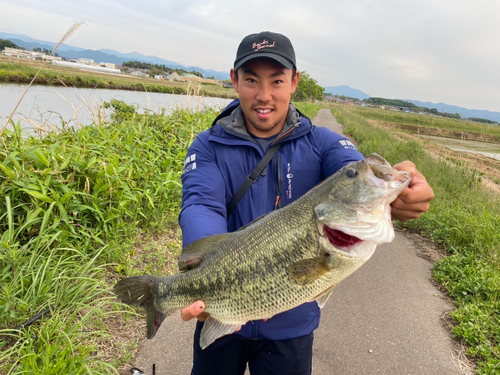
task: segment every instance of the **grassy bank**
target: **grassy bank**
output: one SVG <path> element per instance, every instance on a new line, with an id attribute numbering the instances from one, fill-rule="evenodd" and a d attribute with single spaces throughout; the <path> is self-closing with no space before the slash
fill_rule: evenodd
<path id="1" fill-rule="evenodd" d="M 87 72 L 77 69 L 55 66 L 49 64 L 45 64 L 35 80 L 33 84 L 60 86 L 93 88 L 118 89 L 164 93 L 179 94 L 189 94 L 196 93 L 197 95 L 226 98 L 235 98 L 235 91 L 229 88 L 225 88 L 217 84 L 192 82 L 179 82 L 149 78 L 135 77 L 124 74 L 112 74 L 96 72 Z M 0 82 L 9 83 L 29 83 L 36 74 L 43 63 L 39 61 L 25 61 L 17 59 L 11 59 L 0 55 Z"/>
<path id="2" fill-rule="evenodd" d="M 451 313 L 454 323 L 451 329 L 454 335 L 466 345 L 470 356 L 478 362 L 477 374 L 500 374 L 500 196 L 484 187 L 481 182 L 481 175 L 464 163 L 442 158 L 437 159 L 428 154 L 423 146 L 418 141 L 400 141 L 394 135 L 394 129 L 385 130 L 379 127 L 374 127 L 368 119 L 380 119 L 380 112 L 364 110 L 337 106 L 333 110 L 336 117 L 345 127 L 345 132 L 352 135 L 359 143 L 358 149 L 366 155 L 376 151 L 392 163 L 408 159 L 413 161 L 424 174 L 435 191 L 436 197 L 432 203 L 430 211 L 417 220 L 411 221 L 405 225 L 408 229 L 425 235 L 446 249 L 448 256 L 437 262 L 433 271 L 434 279 L 444 286 L 455 302 L 457 309 Z M 399 122 L 413 121 L 415 116 L 398 118 Z M 442 127 L 450 120 L 443 119 Z"/>
<path id="3" fill-rule="evenodd" d="M 106 126 L 90 126 L 75 130 L 70 129 L 39 139 L 22 133 L 18 124 L 13 132 L 5 131 L 0 140 L 0 281 L 0 366 L 4 374 L 51 374 L 116 373 L 115 368 L 127 360 L 134 342 L 125 344 L 111 333 L 108 324 L 122 325 L 130 318 L 131 310 L 118 303 L 110 291 L 110 284 L 121 272 L 132 273 L 132 268 L 145 259 L 136 259 L 137 232 L 164 232 L 175 223 L 180 201 L 180 176 L 186 149 L 196 133 L 207 127 L 216 115 L 210 111 L 199 113 L 179 111 L 168 117 L 161 115 L 137 116 L 132 107 L 115 101 L 115 120 Z M 16 331 L 11 330 L 47 308 L 52 311 L 27 328 Z M 115 313 L 122 310 L 129 311 L 124 315 Z"/>

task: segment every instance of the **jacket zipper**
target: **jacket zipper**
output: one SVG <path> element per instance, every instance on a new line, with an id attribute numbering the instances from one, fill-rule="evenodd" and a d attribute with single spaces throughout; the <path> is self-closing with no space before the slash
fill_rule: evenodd
<path id="1" fill-rule="evenodd" d="M 273 170 L 275 174 L 275 190 L 277 195 L 276 198 L 274 210 L 280 208 L 283 206 L 282 201 L 282 185 L 281 156 L 279 155 L 275 155 L 273 163 Z M 292 133 L 301 123 L 297 123 L 295 126 L 290 129 L 274 140 L 274 142 L 269 146 L 272 146 L 282 139 L 286 137 Z"/>
<path id="2" fill-rule="evenodd" d="M 287 131 L 278 137 L 271 143 L 270 147 L 277 143 L 279 141 L 287 136 L 295 130 L 300 124 L 300 123 L 297 124 L 291 128 Z"/>
<path id="3" fill-rule="evenodd" d="M 277 195 L 276 196 L 275 206 L 274 208 L 275 210 L 282 207 L 283 206 L 282 199 L 282 176 L 281 159 L 281 155 L 276 155 L 273 162 L 274 163 L 273 168 L 273 169 L 275 176 L 275 190 Z"/>

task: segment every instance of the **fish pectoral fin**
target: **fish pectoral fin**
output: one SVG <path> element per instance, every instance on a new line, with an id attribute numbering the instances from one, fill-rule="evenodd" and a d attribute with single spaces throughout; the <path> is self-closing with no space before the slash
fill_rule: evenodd
<path id="1" fill-rule="evenodd" d="M 290 267 L 290 275 L 291 279 L 298 284 L 302 285 L 306 285 L 313 282 L 326 274 L 331 268 L 328 262 L 329 254 L 324 255 L 319 257 L 314 258 L 306 259 L 299 261 Z"/>
<path id="2" fill-rule="evenodd" d="M 331 295 L 336 284 L 327 289 L 315 298 L 314 299 L 317 303 L 320 308 L 323 308 L 327 301 Z"/>
<path id="3" fill-rule="evenodd" d="M 201 348 L 204 349 L 207 347 L 217 339 L 223 336 L 234 333 L 236 331 L 245 323 L 229 324 L 224 323 L 210 316 L 205 320 L 200 336 L 200 341 L 199 343 Z"/>
<path id="4" fill-rule="evenodd" d="M 222 233 L 224 234 L 215 235 L 203 238 L 193 242 L 185 247 L 182 251 L 181 255 L 178 262 L 178 267 L 181 272 L 185 272 L 193 269 L 198 267 L 203 261 L 208 253 L 209 253 L 214 249 L 218 247 L 220 243 L 226 239 L 230 235 L 227 233 Z"/>

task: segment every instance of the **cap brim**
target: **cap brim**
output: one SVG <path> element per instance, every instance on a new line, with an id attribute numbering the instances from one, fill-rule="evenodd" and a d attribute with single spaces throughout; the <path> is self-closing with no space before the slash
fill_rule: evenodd
<path id="1" fill-rule="evenodd" d="M 294 67 L 292 63 L 283 57 L 280 56 L 275 54 L 263 53 L 256 53 L 258 54 L 253 54 L 246 57 L 237 62 L 235 62 L 234 69 L 235 70 L 239 69 L 242 65 L 251 60 L 258 58 L 268 58 L 276 61 L 288 69 L 292 69 Z"/>

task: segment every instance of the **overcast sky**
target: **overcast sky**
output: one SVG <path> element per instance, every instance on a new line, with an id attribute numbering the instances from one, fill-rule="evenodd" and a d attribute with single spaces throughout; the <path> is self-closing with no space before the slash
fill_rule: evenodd
<path id="1" fill-rule="evenodd" d="M 290 38 L 295 48 L 299 70 L 306 71 L 323 86 L 347 85 L 373 96 L 397 99 L 409 99 L 445 103 L 473 109 L 500 111 L 500 1 L 496 0 L 239 0 L 141 0 L 77 0 L 0 0 L 0 31 L 27 35 L 36 39 L 58 42 L 75 20 L 86 22 L 65 44 L 92 49 L 113 49 L 122 53 L 135 51 L 147 55 L 153 55 L 182 64 L 228 72 L 233 64 L 237 47 L 242 38 L 251 33 L 267 30 L 283 33 Z"/>

